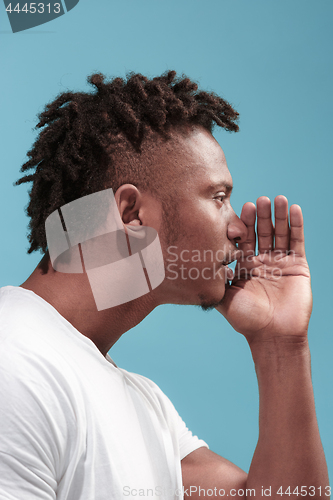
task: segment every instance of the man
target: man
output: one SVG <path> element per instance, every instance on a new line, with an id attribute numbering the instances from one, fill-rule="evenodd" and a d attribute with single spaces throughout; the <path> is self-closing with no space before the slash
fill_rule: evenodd
<path id="1" fill-rule="evenodd" d="M 101 499 L 141 496 L 176 498 L 182 495 L 181 487 L 190 498 L 232 496 L 238 497 L 329 496 L 328 476 L 314 409 L 307 330 L 312 305 L 310 277 L 304 251 L 302 210 L 296 205 L 291 206 L 289 222 L 287 198 L 279 195 L 275 200 L 275 230 L 272 225 L 270 199 L 259 197 L 256 206 L 246 202 L 239 219 L 230 205 L 232 179 L 222 150 L 211 134 L 213 123 L 237 132 L 237 114 L 227 102 L 215 95 L 197 91 L 197 86 L 187 78 L 176 80 L 174 71 L 162 76 L 151 80 L 135 74 L 126 81 L 117 78 L 106 84 L 102 75 L 93 75 L 89 81 L 98 89 L 94 94 L 68 93 L 60 95 L 40 116 L 39 127 L 44 127 L 21 171 L 36 169 L 17 183 L 33 181 L 27 213 L 30 217 L 30 252 L 40 249 L 46 254 L 32 275 L 18 288 L 2 288 L 0 301 L 2 357 L 1 366 L 1 428 L 4 433 L 0 452 L 0 499 Z M 164 303 L 195 304 L 205 309 L 216 307 L 248 341 L 256 367 L 260 396 L 259 439 L 248 474 L 208 449 L 206 444 L 191 434 L 168 399 L 152 381 L 116 367 L 107 353 L 121 335 L 144 319 L 157 306 Z M 164 282 L 140 297 L 110 308 L 98 310 L 86 272 L 69 274 L 53 270 L 47 246 L 44 221 L 54 212 L 77 199 L 112 187 L 125 234 L 148 226 L 159 234 L 166 270 Z M 183 253 L 198 256 L 210 251 L 211 261 L 195 258 L 198 279 L 184 279 Z M 238 262 L 234 280 L 226 264 L 237 258 Z M 256 257 L 256 216 L 259 252 Z"/>

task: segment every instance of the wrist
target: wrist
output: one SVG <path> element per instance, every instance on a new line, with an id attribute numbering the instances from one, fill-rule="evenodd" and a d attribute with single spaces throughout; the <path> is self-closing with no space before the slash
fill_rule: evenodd
<path id="1" fill-rule="evenodd" d="M 265 339 L 253 339 L 249 344 L 254 362 L 257 366 L 258 363 L 263 364 L 269 364 L 276 360 L 282 362 L 287 362 L 288 360 L 303 359 L 309 359 L 310 354 L 308 341 L 306 331 L 304 335 L 294 336 L 293 335 L 287 336 L 275 336 Z"/>
<path id="2" fill-rule="evenodd" d="M 275 411 L 282 401 L 292 401 L 301 398 L 301 393 L 308 393 L 312 391 L 311 372 L 311 360 L 309 346 L 306 337 L 301 340 L 293 338 L 289 339 L 274 339 L 264 342 L 259 342 L 252 346 L 251 350 L 259 387 L 259 393 L 261 398 L 273 399 L 277 405 L 273 405 Z"/>

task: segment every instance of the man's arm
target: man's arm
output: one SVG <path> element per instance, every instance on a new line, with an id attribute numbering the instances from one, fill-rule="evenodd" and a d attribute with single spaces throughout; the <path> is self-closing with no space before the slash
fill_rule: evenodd
<path id="1" fill-rule="evenodd" d="M 233 464 L 205 448 L 200 448 L 183 459 L 182 466 L 184 487 L 193 499 L 202 498 L 203 490 L 199 497 L 199 485 L 206 493 L 210 489 L 217 489 L 212 498 L 224 496 L 241 497 L 243 490 L 246 497 L 262 497 L 262 487 L 274 499 L 294 499 L 303 496 L 315 498 L 328 499 L 330 492 L 326 464 L 319 434 L 315 411 L 310 372 L 310 359 L 308 346 L 295 346 L 294 352 L 289 348 L 275 346 L 255 355 L 260 397 L 259 428 L 259 438 L 248 475 Z"/>
<path id="2" fill-rule="evenodd" d="M 298 206 L 292 206 L 289 233 L 287 200 L 280 196 L 275 199 L 275 247 L 269 200 L 265 198 L 258 199 L 258 231 L 259 255 L 255 257 L 255 207 L 251 204 L 245 204 L 241 217 L 248 227 L 248 240 L 239 246 L 244 255 L 236 268 L 236 278 L 227 292 L 219 310 L 238 332 L 243 333 L 250 345 L 258 379 L 260 404 L 259 411 L 259 438 L 248 475 L 229 462 L 207 450 L 196 450 L 182 461 L 184 488 L 189 492 L 192 485 L 192 498 L 200 498 L 199 486 L 206 491 L 212 489 L 215 497 L 234 496 L 259 497 L 269 497 L 281 500 L 288 498 L 307 497 L 327 499 L 330 494 L 327 469 L 316 418 L 310 367 L 310 355 L 307 338 L 307 328 L 311 312 L 312 302 L 309 273 L 305 257 L 302 214 Z"/>
<path id="3" fill-rule="evenodd" d="M 246 490 L 247 474 L 234 464 L 205 447 L 203 447 L 194 451 L 185 457 L 181 462 L 184 490 L 184 499 L 190 498 L 196 500 L 205 497 L 215 498 L 230 497 L 235 493 L 235 500 L 240 499 L 239 490 Z"/>

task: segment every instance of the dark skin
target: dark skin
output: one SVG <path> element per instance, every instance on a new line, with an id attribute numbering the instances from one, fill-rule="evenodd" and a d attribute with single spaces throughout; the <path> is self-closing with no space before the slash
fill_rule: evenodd
<path id="1" fill-rule="evenodd" d="M 259 439 L 248 474 L 224 458 L 205 448 L 200 448 L 182 459 L 184 490 L 197 486 L 206 489 L 223 488 L 228 495 L 231 489 L 255 489 L 257 498 L 261 496 L 261 487 L 272 487 L 272 497 L 281 499 L 276 493 L 281 484 L 284 488 L 300 486 L 315 487 L 315 495 L 305 495 L 317 498 L 319 489 L 328 486 L 327 468 L 318 430 L 312 389 L 307 331 L 312 305 L 310 275 L 305 255 L 302 212 L 299 206 L 292 205 L 288 219 L 288 202 L 284 196 L 275 197 L 275 230 L 271 218 L 271 203 L 267 197 L 258 198 L 256 207 L 253 203 L 245 203 L 239 219 L 230 205 L 232 181 L 222 149 L 208 132 L 198 127 L 183 138 L 182 153 L 176 152 L 178 162 L 192 166 L 192 175 L 180 188 L 177 199 L 179 236 L 171 242 L 178 257 L 174 270 L 179 271 L 183 251 L 212 249 L 215 253 L 222 248 L 224 255 L 238 256 L 238 267 L 243 270 L 230 286 L 225 284 L 225 273 L 229 272 L 220 262 L 222 273 L 220 278 L 213 279 L 213 263 L 198 263 L 200 273 L 204 272 L 205 279 L 183 280 L 179 273 L 176 280 L 165 279 L 161 285 L 148 294 L 126 304 L 102 311 L 97 311 L 87 278 L 83 275 L 70 275 L 54 272 L 47 255 L 42 265 L 49 267 L 45 274 L 40 265 L 22 286 L 35 292 L 51 304 L 84 335 L 90 338 L 104 356 L 121 335 L 144 319 L 156 306 L 165 303 L 194 304 L 217 308 L 235 329 L 244 335 L 249 344 L 257 372 L 260 396 Z M 134 185 L 126 184 L 117 189 L 115 197 L 123 223 L 126 227 L 141 225 L 152 227 L 158 232 L 167 266 L 169 242 L 165 232 L 161 203 L 149 192 L 140 192 Z M 158 161 L 166 164 L 172 160 L 161 152 Z M 256 236 L 259 244 L 259 255 L 254 257 Z M 252 274 L 249 280 L 244 278 L 244 268 Z M 191 498 L 202 498 L 192 490 Z M 257 236 L 254 229 L 256 218 L 258 222 Z"/>

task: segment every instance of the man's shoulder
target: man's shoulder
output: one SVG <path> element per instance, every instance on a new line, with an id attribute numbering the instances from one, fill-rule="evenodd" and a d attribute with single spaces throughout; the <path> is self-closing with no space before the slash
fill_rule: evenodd
<path id="1" fill-rule="evenodd" d="M 170 413 L 175 411 L 173 403 L 171 401 L 158 384 L 151 379 L 146 376 L 136 373 L 128 371 L 122 368 L 119 368 L 123 376 L 126 380 L 128 386 L 132 386 L 135 391 L 138 392 L 151 404 L 158 407 L 164 413 Z"/>
<path id="2" fill-rule="evenodd" d="M 92 342 L 75 329 L 66 319 L 61 316 L 53 306 L 33 292 L 19 287 L 7 286 L 0 289 L 0 345 L 2 351 L 24 348 L 25 352 L 32 352 L 39 353 L 41 357 L 51 358 L 56 356 L 56 351 L 70 358 L 74 356 L 81 350 L 95 351 L 92 347 Z"/>
<path id="3" fill-rule="evenodd" d="M 75 384 L 75 380 L 79 383 L 78 371 L 81 365 L 82 370 L 88 359 L 94 357 L 95 351 L 94 346 L 70 325 L 54 308 L 32 292 L 16 287 L 2 287 L 0 291 L 0 349 L 2 354 L 0 361 L 0 371 L 5 378 L 20 381 L 25 385 L 29 381 L 33 384 L 59 386 L 65 387 Z"/>
<path id="4" fill-rule="evenodd" d="M 9 337 L 19 336 L 22 331 L 38 332 L 43 330 L 47 324 L 51 328 L 54 323 L 54 313 L 52 316 L 52 307 L 41 298 L 31 291 L 15 286 L 8 286 L 0 288 L 0 342 Z"/>
<path id="5" fill-rule="evenodd" d="M 40 351 L 40 354 L 47 351 L 44 338 L 46 333 L 47 323 L 52 324 L 52 322 L 45 319 L 45 313 L 38 301 L 35 301 L 33 295 L 18 287 L 9 286 L 0 288 L 0 348 L 3 354 L 1 367 L 9 356 L 15 364 L 16 357 L 23 357 L 22 361 L 29 359 L 29 353 Z"/>

